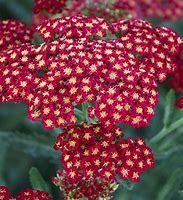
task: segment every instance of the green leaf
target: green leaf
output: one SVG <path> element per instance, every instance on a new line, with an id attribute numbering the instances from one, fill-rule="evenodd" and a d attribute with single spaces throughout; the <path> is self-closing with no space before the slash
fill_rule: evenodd
<path id="1" fill-rule="evenodd" d="M 35 33 L 34 35 L 34 39 L 32 43 L 37 45 L 41 45 L 44 41 L 39 34 Z"/>
<path id="2" fill-rule="evenodd" d="M 179 190 L 181 191 L 178 191 L 178 192 L 180 196 L 182 200 L 183 198 L 183 190 Z"/>
<path id="3" fill-rule="evenodd" d="M 157 200 L 168 200 L 172 199 L 172 195 L 177 191 L 180 185 L 183 181 L 183 169 L 179 169 L 175 170 L 167 181 L 165 185 L 163 186 L 158 195 Z"/>
<path id="4" fill-rule="evenodd" d="M 183 190 L 182 190 L 178 192 L 181 198 L 183 199 Z"/>
<path id="5" fill-rule="evenodd" d="M 175 92 L 172 88 L 168 93 L 166 97 L 165 108 L 165 110 L 163 122 L 164 127 L 167 127 L 169 125 L 172 114 L 174 109 L 175 96 Z"/>
<path id="6" fill-rule="evenodd" d="M 29 154 L 34 157 L 40 157 L 51 158 L 52 161 L 54 161 L 54 163 L 58 163 L 59 161 L 60 154 L 53 149 L 52 147 L 54 143 L 51 138 L 38 138 L 34 136 L 26 134 L 20 133 L 14 132 L 16 133 L 10 132 L 0 131 L 0 140 L 5 141 L 6 141 L 6 144 L 15 146 L 17 149 L 21 149 L 24 152 Z"/>
<path id="7" fill-rule="evenodd" d="M 85 113 L 82 111 L 76 108 L 74 110 L 76 117 L 77 117 L 81 120 L 85 120 Z"/>
<path id="8" fill-rule="evenodd" d="M 183 126 L 183 118 L 182 118 L 178 120 L 169 126 L 170 127 L 165 128 L 165 127 L 156 135 L 150 140 L 149 144 L 151 144 L 151 145 L 158 142 L 165 137 L 170 133 L 177 129 L 177 128 L 181 128 L 179 127 Z"/>
<path id="9" fill-rule="evenodd" d="M 168 157 L 172 156 L 172 154 L 179 152 L 183 152 L 183 146 L 181 145 L 177 145 L 171 148 L 166 150 L 167 151 L 163 150 L 165 151 L 161 151 L 157 153 L 155 153 L 156 160 L 157 159 L 166 159 Z"/>
<path id="10" fill-rule="evenodd" d="M 38 170 L 37 168 L 33 167 L 32 167 L 29 172 L 29 176 L 31 185 L 34 190 L 36 190 L 49 191 L 49 187 Z"/>

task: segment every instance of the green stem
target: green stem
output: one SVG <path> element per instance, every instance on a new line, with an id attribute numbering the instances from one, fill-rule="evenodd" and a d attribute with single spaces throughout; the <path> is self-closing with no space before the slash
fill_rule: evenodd
<path id="1" fill-rule="evenodd" d="M 118 176 L 116 176 L 116 179 L 118 183 L 128 190 L 133 190 L 134 186 L 134 183 L 133 183 L 128 180 L 123 180 Z"/>
<path id="2" fill-rule="evenodd" d="M 170 127 L 164 128 L 156 135 L 150 140 L 150 144 L 152 144 L 156 143 L 166 136 L 170 133 L 183 125 L 183 118 L 180 119 L 169 126 Z"/>
<path id="3" fill-rule="evenodd" d="M 50 140 L 46 141 L 39 139 L 27 134 L 23 134 L 10 132 L 4 132 L 0 131 L 0 140 L 4 140 L 9 145 L 13 145 L 17 148 L 22 148 L 24 152 L 28 153 L 35 157 L 48 157 L 56 163 L 58 163 L 58 162 L 60 155 L 59 153 L 55 151 L 52 147 L 54 143 L 54 142 L 49 139 Z M 37 153 L 34 153 L 35 152 Z"/>
<path id="4" fill-rule="evenodd" d="M 32 167 L 29 172 L 29 177 L 32 188 L 32 189 L 37 190 L 48 191 L 50 194 L 50 189 L 48 185 L 40 173 L 37 168 L 33 167 Z"/>
<path id="5" fill-rule="evenodd" d="M 85 118 L 83 111 L 80 110 L 76 108 L 74 110 L 76 116 L 82 119 L 83 121 Z"/>
<path id="6" fill-rule="evenodd" d="M 75 110 L 75 115 L 81 119 L 83 121 L 85 121 L 89 123 L 96 124 L 98 120 L 96 117 L 94 119 L 90 119 L 88 116 L 88 110 L 89 104 L 86 102 L 82 104 L 82 110 L 80 110 L 76 108 L 75 108 L 74 112 Z"/>
<path id="7" fill-rule="evenodd" d="M 89 122 L 87 108 L 88 110 L 88 104 L 86 102 L 82 104 L 82 108 L 84 115 L 86 121 Z"/>
<path id="8" fill-rule="evenodd" d="M 166 149 L 170 149 L 176 145 L 178 145 L 173 142 L 174 141 L 176 141 L 178 137 L 179 138 L 183 134 L 181 130 L 180 131 L 176 131 L 176 134 L 172 135 L 171 135 L 163 140 L 160 146 L 159 147 L 159 151 L 163 151 L 161 152 L 168 150 Z"/>
<path id="9" fill-rule="evenodd" d="M 166 159 L 164 158 L 168 157 L 177 152 L 183 152 L 183 146 L 182 145 L 178 145 L 178 146 L 172 148 L 166 151 L 156 154 L 155 155 L 156 159 Z"/>

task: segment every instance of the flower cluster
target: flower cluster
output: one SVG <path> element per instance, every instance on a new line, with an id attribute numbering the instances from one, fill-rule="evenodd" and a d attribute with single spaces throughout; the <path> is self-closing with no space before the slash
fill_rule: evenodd
<path id="1" fill-rule="evenodd" d="M 175 104 L 178 109 L 183 109 L 183 97 L 179 98 L 176 102 L 176 104 Z"/>
<path id="2" fill-rule="evenodd" d="M 34 0 L 35 5 L 34 8 L 34 13 L 39 13 L 41 11 L 46 11 L 50 13 L 60 13 L 63 9 L 65 6 L 67 0 Z"/>
<path id="3" fill-rule="evenodd" d="M 180 52 L 175 58 L 177 66 L 176 70 L 175 70 L 171 79 L 170 82 L 171 87 L 175 89 L 177 93 L 183 93 L 183 77 L 182 79 L 183 75 L 183 40 L 181 40 L 181 48 L 180 46 L 181 51 Z M 177 100 L 176 105 L 177 108 L 183 108 L 183 97 L 181 97 L 181 98 Z"/>
<path id="4" fill-rule="evenodd" d="M 124 140 L 120 128 L 114 126 L 110 131 L 106 130 L 102 125 L 98 124 L 97 125 L 84 123 L 77 126 L 67 127 L 62 134 L 58 136 L 55 146 L 54 145 L 55 150 L 61 150 L 62 152 L 61 159 L 67 182 L 67 183 L 72 184 L 76 184 L 84 180 L 89 180 L 93 181 L 99 178 L 99 179 L 114 182 L 116 181 L 117 174 L 121 179 L 128 179 L 134 182 L 140 182 L 140 174 L 144 172 L 149 168 L 152 168 L 154 165 L 154 158 L 151 149 L 146 145 L 144 141 L 140 138 L 133 140 L 130 138 Z"/>
<path id="5" fill-rule="evenodd" d="M 169 0 L 165 1 L 161 0 L 114 0 L 105 0 L 107 1 L 99 0 L 71 0 L 73 1 L 53 0 L 48 1 L 42 0 L 35 0 L 35 12 L 39 12 L 41 10 L 45 10 L 50 13 L 54 13 L 63 12 L 62 14 L 68 16 L 80 15 L 84 13 L 90 16 L 96 16 L 100 17 L 105 18 L 110 21 L 115 21 L 120 19 L 124 19 L 130 17 L 136 18 L 137 17 L 158 17 L 167 20 L 176 20 L 182 18 L 183 0 Z"/>
<path id="6" fill-rule="evenodd" d="M 26 43 L 31 43 L 32 38 L 32 34 L 30 29 L 28 29 L 26 25 L 23 23 L 19 21 L 13 20 L 2 20 L 4 21 L 0 21 L 0 36 L 1 34 L 0 42 L 0 51 L 4 49 L 13 46 L 11 45 Z"/>
<path id="7" fill-rule="evenodd" d="M 116 182 L 112 181 L 108 181 L 104 179 L 98 178 L 97 178 L 94 180 L 82 180 L 79 182 L 75 184 L 72 184 L 72 185 L 68 183 L 65 173 L 60 171 L 57 171 L 57 177 L 53 177 L 52 181 L 55 185 L 60 187 L 60 189 L 63 193 L 64 197 L 64 200 L 68 200 L 72 199 L 74 200 L 83 198 L 87 198 L 87 200 L 97 200 L 112 199 L 112 193 L 118 188 L 118 184 Z"/>
<path id="8" fill-rule="evenodd" d="M 182 80 L 183 74 L 183 40 L 181 40 L 180 49 L 180 53 L 175 58 L 177 66 L 177 67 L 174 73 L 173 72 L 173 76 L 171 80 L 171 83 L 170 83 L 172 87 L 177 91 L 175 92 L 182 93 L 183 91 L 183 78 Z"/>
<path id="9" fill-rule="evenodd" d="M 4 186 L 0 186 L 0 199 L 7 200 L 51 200 L 51 198 L 48 193 L 49 192 L 43 191 L 38 191 L 30 189 L 27 189 L 21 192 L 15 197 L 11 196 L 10 192 L 8 188 Z"/>
<path id="10" fill-rule="evenodd" d="M 150 23 L 139 20 L 130 20 L 117 22 L 110 25 L 105 20 L 94 17 L 67 17 L 53 20 L 47 20 L 37 27 L 38 32 L 45 42 L 39 47 L 25 44 L 0 52 L 1 77 L 0 82 L 1 102 L 8 102 L 6 101 L 18 102 L 22 101 L 26 103 L 28 107 L 29 119 L 38 121 L 41 117 L 42 122 L 46 128 L 63 127 L 67 125 L 72 125 L 77 121 L 74 112 L 75 105 L 81 104 L 85 102 L 93 103 L 95 106 L 89 109 L 98 119 L 104 126 L 110 128 L 116 123 L 122 122 L 135 127 L 146 126 L 154 115 L 153 109 L 156 105 L 158 101 L 158 91 L 157 93 L 158 80 L 161 82 L 166 79 L 167 74 L 172 73 L 175 67 L 174 57 L 179 53 L 179 36 L 170 29 L 158 27 L 153 28 Z M 119 38 L 104 40 L 109 31 Z"/>
<path id="11" fill-rule="evenodd" d="M 127 0 L 111 0 L 113 1 L 105 0 L 106 1 L 100 0 L 94 0 L 90 1 L 86 0 L 80 0 L 76 1 L 73 1 L 70 6 L 69 5 L 65 11 L 64 9 L 62 15 L 67 16 L 81 15 L 84 14 L 90 16 L 95 16 L 104 18 L 108 21 L 112 22 L 117 20 L 130 18 L 133 16 L 134 18 L 137 17 L 137 2 L 134 0 L 129 1 Z"/>
<path id="12" fill-rule="evenodd" d="M 181 19 L 183 16 L 182 9 L 183 11 L 183 1 L 181 0 L 165 0 L 167 1 L 161 0 L 147 0 L 149 1 L 143 0 L 139 0 L 140 8 L 141 6 L 142 15 L 146 17 L 158 17 L 165 20 L 174 20 Z"/>

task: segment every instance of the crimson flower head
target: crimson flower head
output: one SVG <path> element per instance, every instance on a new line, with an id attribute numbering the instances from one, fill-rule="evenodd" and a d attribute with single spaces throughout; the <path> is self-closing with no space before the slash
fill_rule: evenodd
<path id="1" fill-rule="evenodd" d="M 8 188 L 4 186 L 0 186 L 0 199 L 7 200 L 51 200 L 51 198 L 48 193 L 49 192 L 43 191 L 38 191 L 30 189 L 23 190 L 23 191 L 19 193 L 16 197 L 11 196 L 11 194 Z"/>
<path id="2" fill-rule="evenodd" d="M 112 194 L 118 187 L 118 186 L 117 182 L 113 181 L 108 181 L 104 179 L 98 178 L 94 180 L 82 180 L 79 182 L 73 185 L 68 182 L 64 170 L 63 172 L 59 171 L 57 171 L 57 177 L 52 178 L 52 182 L 57 186 L 60 187 L 61 192 L 62 190 L 64 200 L 68 200 L 71 199 L 75 200 L 77 199 L 86 198 L 89 200 L 108 199 L 112 199 Z"/>
<path id="3" fill-rule="evenodd" d="M 148 126 L 150 120 L 154 115 L 154 108 L 157 104 L 158 100 L 158 93 L 157 89 L 159 82 L 163 82 L 168 74 L 172 73 L 176 65 L 174 58 L 179 52 L 180 40 L 179 36 L 169 28 L 161 27 L 153 28 L 150 23 L 140 20 L 125 20 L 110 24 L 103 19 L 95 17 L 65 17 L 53 20 L 46 20 L 39 26 L 36 29 L 45 42 L 39 46 L 24 44 L 5 50 L 0 53 L 0 65 L 3 70 L 0 71 L 0 96 L 1 102 L 23 102 L 27 103 L 29 119 L 37 121 L 41 120 L 45 128 L 63 127 L 75 124 L 76 120 L 74 110 L 76 105 L 79 105 L 85 102 L 92 103 L 93 107 L 89 109 L 98 119 L 103 125 L 109 129 L 116 123 L 125 123 L 134 127 Z M 114 39 L 107 39 L 109 31 L 113 35 Z"/>
<path id="4" fill-rule="evenodd" d="M 40 12 L 41 11 L 47 11 L 49 13 L 58 13 L 62 11 L 65 6 L 67 0 L 34 0 L 34 13 L 36 13 L 36 14 Z"/>
<path id="5" fill-rule="evenodd" d="M 179 109 L 183 109 L 183 97 L 179 98 L 176 102 L 176 107 Z"/>
<path id="6" fill-rule="evenodd" d="M 16 44 L 19 45 L 17 44 L 27 43 L 31 43 L 32 37 L 32 33 L 30 29 L 23 23 L 19 21 L 15 20 L 2 20 L 4 21 L 0 21 L 0 36 L 1 34 L 0 43 L 0 51 L 8 47 L 10 47 Z"/>
<path id="7" fill-rule="evenodd" d="M 177 20 L 183 17 L 182 11 L 183 7 L 183 0 L 147 0 L 108 0 L 102 1 L 104 0 L 71 0 L 73 1 L 65 0 L 48 0 L 50 1 L 42 0 L 35 0 L 34 12 L 37 13 L 43 10 L 53 14 L 60 13 L 65 16 L 69 16 L 80 15 L 84 14 L 90 16 L 96 16 L 104 18 L 109 21 L 116 21 L 120 19 L 135 18 L 140 18 L 144 17 L 151 18 L 160 18 L 164 20 Z"/>
<path id="8" fill-rule="evenodd" d="M 183 16 L 182 10 L 183 8 L 183 1 L 181 0 L 165 0 L 167 1 L 161 0 L 147 0 L 149 1 L 143 0 L 139 0 L 139 2 L 142 12 L 145 17 L 153 17 L 157 18 L 158 17 L 165 20 L 177 20 L 182 18 Z"/>
<path id="9" fill-rule="evenodd" d="M 124 139 L 122 134 L 119 128 L 114 126 L 110 131 L 106 130 L 102 125 L 98 124 L 94 125 L 85 123 L 78 126 L 67 127 L 62 134 L 58 136 L 56 143 L 54 147 L 57 150 L 61 150 L 62 154 L 61 156 L 61 160 L 63 164 L 64 175 L 67 183 L 71 184 L 78 184 L 85 179 L 86 181 L 105 180 L 111 182 L 116 182 L 116 176 L 118 176 L 122 179 L 128 179 L 134 182 L 140 182 L 140 174 L 144 172 L 149 168 L 152 168 L 154 165 L 154 159 L 153 154 L 151 148 L 147 146 L 141 138 L 137 138 L 134 140 L 130 139 L 132 138 Z"/>
<path id="10" fill-rule="evenodd" d="M 176 92 L 181 94 L 182 92 L 183 94 L 183 40 L 181 40 L 181 45 L 180 49 L 181 49 L 179 54 L 175 57 L 175 59 L 177 66 L 173 74 L 172 75 L 170 82 L 171 87 L 175 89 Z M 176 105 L 177 108 L 183 108 L 183 97 L 181 97 L 181 98 L 177 100 Z"/>
<path id="11" fill-rule="evenodd" d="M 182 79 L 183 75 L 183 40 L 181 40 L 180 52 L 176 57 L 175 59 L 176 61 L 177 66 L 173 74 L 171 75 L 173 75 L 170 82 L 171 86 L 177 91 L 175 92 L 182 93 L 183 91 L 183 77 Z"/>

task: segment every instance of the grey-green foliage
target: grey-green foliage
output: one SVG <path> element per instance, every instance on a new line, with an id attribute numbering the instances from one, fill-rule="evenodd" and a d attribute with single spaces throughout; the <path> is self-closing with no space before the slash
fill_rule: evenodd
<path id="1" fill-rule="evenodd" d="M 179 188 L 181 183 L 183 183 L 183 168 L 178 168 L 180 169 L 176 169 L 172 174 L 171 173 L 169 178 L 165 184 L 166 185 L 163 185 L 162 190 L 161 188 L 159 194 L 158 192 L 157 200 L 171 200 L 175 192 L 177 192 Z"/>
<path id="2" fill-rule="evenodd" d="M 175 94 L 175 92 L 172 88 L 168 93 L 166 97 L 165 106 L 165 110 L 163 123 L 164 127 L 167 127 L 169 124 L 171 120 L 171 116 L 174 110 Z"/>
<path id="3" fill-rule="evenodd" d="M 33 135 L 27 135 L 22 133 L 10 132 L 4 132 L 0 131 L 0 141 L 4 141 L 4 144 L 5 142 L 7 147 L 7 145 L 11 146 L 12 145 L 19 149 L 20 149 L 26 153 L 30 154 L 31 156 L 39 158 L 40 157 L 45 157 L 50 160 L 56 163 L 58 163 L 59 157 L 59 153 L 54 150 L 53 148 L 54 140 L 49 138 L 43 137 L 37 137 Z"/>
<path id="4" fill-rule="evenodd" d="M 29 172 L 30 184 L 31 182 L 32 189 L 36 190 L 45 191 L 49 191 L 50 194 L 50 189 L 48 185 L 45 181 L 40 173 L 37 168 L 33 167 L 32 167 Z"/>
<path id="5" fill-rule="evenodd" d="M 4 178 L 4 169 L 5 165 L 4 165 L 6 158 L 6 154 L 8 149 L 8 145 L 4 142 L 3 143 L 3 139 L 2 141 L 0 137 L 0 145 L 1 143 L 0 148 L 0 185 L 2 185 L 6 184 L 6 182 Z"/>

